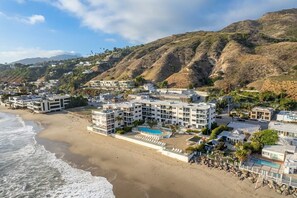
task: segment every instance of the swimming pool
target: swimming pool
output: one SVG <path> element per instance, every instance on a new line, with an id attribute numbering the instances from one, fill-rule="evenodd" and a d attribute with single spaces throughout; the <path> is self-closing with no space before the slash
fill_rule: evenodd
<path id="1" fill-rule="evenodd" d="M 281 165 L 265 160 L 256 158 L 252 158 L 251 161 L 258 165 L 262 165 L 267 166 L 278 169 L 280 166 Z"/>
<path id="2" fill-rule="evenodd" d="M 162 135 L 162 131 L 156 129 L 152 129 L 145 127 L 138 127 L 138 130 L 142 132 L 149 133 L 153 135 Z"/>

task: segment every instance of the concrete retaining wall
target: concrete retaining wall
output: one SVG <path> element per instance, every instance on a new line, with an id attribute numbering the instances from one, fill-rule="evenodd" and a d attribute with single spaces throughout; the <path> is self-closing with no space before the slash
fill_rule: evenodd
<path id="1" fill-rule="evenodd" d="M 140 145 L 148 147 L 156 150 L 162 154 L 169 157 L 185 162 L 189 162 L 189 156 L 188 156 L 181 154 L 176 153 L 166 150 L 163 149 L 163 147 L 146 142 L 145 142 L 135 139 L 126 136 L 115 134 L 110 135 L 110 136 L 127 141 Z"/>
<path id="2" fill-rule="evenodd" d="M 121 135 L 116 134 L 112 134 L 111 136 L 116 138 L 119 139 L 125 140 L 133 143 L 148 147 L 154 149 L 159 150 L 163 148 L 160 146 L 149 143 L 135 139 L 131 138 Z"/>
<path id="3" fill-rule="evenodd" d="M 184 162 L 189 162 L 189 160 L 188 156 L 180 154 L 179 154 L 172 152 L 171 152 L 167 150 L 160 150 L 159 152 L 164 155 L 172 158 L 177 159 Z"/>

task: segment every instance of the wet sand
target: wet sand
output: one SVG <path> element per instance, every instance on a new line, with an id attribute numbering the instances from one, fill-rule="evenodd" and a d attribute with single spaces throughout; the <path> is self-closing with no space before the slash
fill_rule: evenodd
<path id="1" fill-rule="evenodd" d="M 238 178 L 229 173 L 215 169 L 211 169 L 193 164 L 192 165 L 169 158 L 158 153 L 154 150 L 138 145 L 130 143 L 125 141 L 90 133 L 86 130 L 86 126 L 89 124 L 87 120 L 63 112 L 48 114 L 32 114 L 25 110 L 8 110 L 4 107 L 0 107 L 0 112 L 8 112 L 18 114 L 25 119 L 40 122 L 45 129 L 38 134 L 37 141 L 45 146 L 46 149 L 57 154 L 57 156 L 68 162 L 75 167 L 90 171 L 93 175 L 106 177 L 112 184 L 114 193 L 116 197 L 131 198 L 138 197 L 136 198 L 147 197 L 176 198 L 180 197 L 187 198 L 200 197 L 198 198 L 217 197 L 234 197 L 238 198 L 253 197 L 283 197 L 266 187 L 255 190 L 254 185 L 247 181 L 239 181 Z"/>

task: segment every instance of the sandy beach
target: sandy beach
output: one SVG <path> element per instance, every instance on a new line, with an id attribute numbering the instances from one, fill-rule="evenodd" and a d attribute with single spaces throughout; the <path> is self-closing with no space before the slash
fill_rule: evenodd
<path id="1" fill-rule="evenodd" d="M 259 197 L 263 198 L 274 197 L 283 197 L 266 187 L 255 190 L 254 185 L 247 181 L 239 181 L 238 178 L 229 173 L 215 169 L 211 169 L 193 164 L 192 165 L 182 162 L 160 155 L 154 150 L 124 141 L 109 137 L 89 133 L 86 129 L 89 121 L 63 112 L 39 115 L 30 113 L 25 110 L 8 110 L 0 105 L 0 111 L 12 113 L 20 115 L 26 120 L 39 121 L 44 128 L 44 130 L 38 134 L 37 141 L 45 146 L 46 149 L 57 154 L 57 156 L 68 162 L 73 166 L 89 171 L 94 175 L 106 177 L 112 184 L 114 193 L 116 197 L 125 198 L 157 197 L 166 198 L 173 198 L 177 197 L 190 198 L 197 197 L 201 198 L 214 197 L 234 197 L 238 198 L 253 197 Z"/>

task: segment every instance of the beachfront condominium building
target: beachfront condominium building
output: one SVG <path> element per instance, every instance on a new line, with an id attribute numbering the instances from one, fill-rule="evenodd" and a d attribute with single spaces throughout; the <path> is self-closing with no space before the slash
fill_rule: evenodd
<path id="1" fill-rule="evenodd" d="M 148 120 L 154 120 L 161 123 L 173 124 L 186 127 L 202 129 L 203 128 L 210 128 L 212 123 L 215 121 L 215 104 L 199 103 L 189 103 L 168 101 L 152 100 L 141 100 L 137 102 L 142 103 L 143 119 Z"/>
<path id="2" fill-rule="evenodd" d="M 200 104 L 193 104 L 178 102 L 172 102 L 156 100 L 148 100 L 144 99 L 142 100 L 134 100 L 130 102 L 110 104 L 103 105 L 103 108 L 100 110 L 94 110 L 92 115 L 93 119 L 93 130 L 99 132 L 106 134 L 115 132 L 115 129 L 120 127 L 132 125 L 134 121 L 141 120 L 153 120 L 162 123 L 173 124 L 188 127 L 201 129 L 206 127 L 210 128 L 212 123 L 215 121 L 215 104 L 198 103 Z"/>
<path id="3" fill-rule="evenodd" d="M 287 142 L 288 144 L 297 146 L 297 124 L 289 123 L 285 123 L 281 122 L 271 121 L 268 126 L 268 128 L 273 130 L 277 131 L 281 141 L 283 140 Z M 285 143 L 284 141 L 283 143 Z"/>
<path id="4" fill-rule="evenodd" d="M 93 111 L 92 114 L 92 131 L 104 134 L 108 134 L 116 132 L 115 131 L 115 112 L 112 110 L 103 110 L 99 111 Z"/>
<path id="5" fill-rule="evenodd" d="M 117 128 L 122 128 L 125 126 L 130 126 L 132 125 L 134 121 L 138 121 L 142 120 L 142 104 L 138 103 L 134 103 L 127 102 L 123 103 L 119 103 L 107 104 L 103 105 L 102 109 L 94 110 L 92 113 L 92 121 L 93 125 L 91 127 L 94 132 L 98 132 L 103 134 L 107 134 L 114 133 Z"/>
<path id="6" fill-rule="evenodd" d="M 27 108 L 27 105 L 32 102 L 41 100 L 42 98 L 41 96 L 31 95 L 23 95 L 21 96 L 17 96 L 9 97 L 9 104 L 10 104 L 12 108 Z"/>
<path id="7" fill-rule="evenodd" d="M 98 80 L 94 80 L 90 81 L 90 86 L 94 88 L 109 89 L 107 90 L 114 89 L 121 89 L 119 90 L 131 89 L 135 87 L 135 85 L 134 81 L 124 80 L 123 81 L 107 80 L 102 81 Z"/>
<path id="8" fill-rule="evenodd" d="M 70 102 L 70 96 L 68 95 L 51 95 L 36 101 L 31 101 L 33 102 L 28 103 L 27 108 L 31 110 L 36 113 L 47 113 L 51 112 L 60 111 L 64 109 Z"/>
<path id="9" fill-rule="evenodd" d="M 116 122 L 115 127 L 120 126 L 120 124 L 126 126 L 133 125 L 131 124 L 135 121 L 138 121 L 143 119 L 142 114 L 142 104 L 138 102 L 122 102 L 124 103 L 119 103 L 107 104 L 103 105 L 103 109 L 107 110 L 108 109 L 114 110 L 115 114 L 116 118 L 115 116 Z"/>
<path id="10" fill-rule="evenodd" d="M 274 110 L 272 108 L 258 107 L 254 107 L 250 112 L 250 116 L 249 114 L 250 119 L 256 119 L 260 120 L 271 121 L 273 114 Z"/>
<path id="11" fill-rule="evenodd" d="M 277 121 L 286 122 L 296 122 L 297 124 L 297 111 L 280 111 L 277 115 L 276 119 Z"/>

